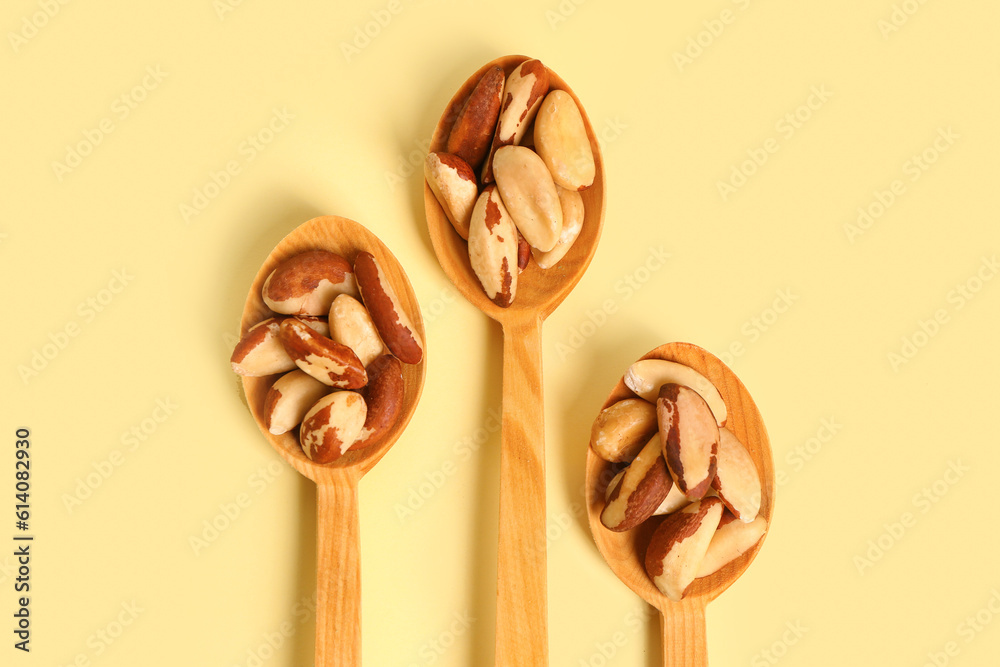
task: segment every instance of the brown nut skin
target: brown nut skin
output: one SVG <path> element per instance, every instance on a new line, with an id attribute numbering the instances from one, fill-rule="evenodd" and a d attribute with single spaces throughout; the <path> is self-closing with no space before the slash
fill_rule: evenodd
<path id="1" fill-rule="evenodd" d="M 716 475 L 718 446 L 720 435 L 715 418 L 707 402 L 694 389 L 673 383 L 666 383 L 660 389 L 657 404 L 657 419 L 663 446 L 664 457 L 673 480 L 688 498 L 697 499 L 705 495 Z"/>
<path id="2" fill-rule="evenodd" d="M 427 157 L 424 166 L 424 175 L 429 187 L 456 231 L 464 240 L 468 240 L 470 219 L 478 194 L 478 188 L 475 174 L 468 164 L 456 155 L 440 152 L 430 152 Z"/>
<path id="3" fill-rule="evenodd" d="M 659 437 L 655 435 L 626 469 L 621 479 L 608 499 L 601 515 L 601 521 L 608 528 L 617 532 L 629 530 L 651 517 L 667 496 L 673 483 L 662 456 L 662 448 Z"/>
<path id="4" fill-rule="evenodd" d="M 493 156 L 497 149 L 503 146 L 520 144 L 538 109 L 549 88 L 549 74 L 547 69 L 537 58 L 522 63 L 510 73 L 506 81 L 503 92 L 503 99 L 489 156 L 484 164 L 482 172 L 482 183 L 485 185 L 493 182 L 492 162 Z"/>
<path id="5" fill-rule="evenodd" d="M 262 290 L 262 297 L 265 304 L 276 313 L 298 315 L 326 316 L 333 300 L 338 294 L 345 293 L 356 296 L 357 290 L 350 263 L 340 255 L 324 250 L 312 250 L 295 255 L 281 262 L 265 280 Z"/>
<path id="6" fill-rule="evenodd" d="M 392 355 L 385 354 L 372 361 L 367 368 L 369 382 L 360 392 L 367 404 L 367 416 L 363 427 L 352 447 L 358 449 L 379 444 L 385 434 L 396 422 L 402 410 L 405 390 L 401 362 Z"/>
<path id="7" fill-rule="evenodd" d="M 645 557 L 645 569 L 656 587 L 671 600 L 678 601 L 682 599 L 687 588 L 693 582 L 721 518 L 723 505 L 717 497 L 709 497 L 695 502 L 680 510 L 666 516 L 653 533 Z"/>
<path id="8" fill-rule="evenodd" d="M 304 323 L 294 318 L 288 318 L 281 323 L 278 336 L 286 351 L 299 368 L 326 385 L 339 388 L 351 389 L 363 387 L 367 382 L 366 370 L 355 353 L 348 347 L 319 334 Z"/>
<path id="9" fill-rule="evenodd" d="M 517 262 L 518 268 L 518 273 L 522 272 L 526 269 L 531 258 L 531 247 L 530 245 L 520 232 L 518 232 L 518 258 Z"/>
<path id="10" fill-rule="evenodd" d="M 499 66 L 494 66 L 484 74 L 458 113 L 447 140 L 445 151 L 457 155 L 470 165 L 474 171 L 480 167 L 490 147 L 500 109 L 505 78 L 503 69 Z"/>
<path id="11" fill-rule="evenodd" d="M 366 418 L 367 407 L 361 395 L 352 391 L 336 391 L 318 400 L 304 417 L 300 430 L 300 444 L 306 456 L 315 462 L 323 464 L 332 462 L 341 457 L 352 446 L 361 430 Z"/>
<path id="12" fill-rule="evenodd" d="M 269 432 L 275 435 L 280 435 L 289 431 L 299 424 L 306 413 L 318 400 L 330 392 L 331 388 L 300 370 L 296 369 L 285 374 L 272 385 L 265 398 L 263 413 Z"/>
<path id="13" fill-rule="evenodd" d="M 657 430 L 656 408 L 650 403 L 640 398 L 628 398 L 617 402 L 601 411 L 593 424 L 590 443 L 594 451 L 603 459 L 612 462 L 631 461 Z"/>
<path id="14" fill-rule="evenodd" d="M 401 304 L 394 289 L 374 256 L 366 251 L 358 252 L 355 262 L 355 273 L 363 301 L 382 340 L 392 353 L 404 363 L 418 364 L 423 359 L 423 345 L 419 335 Z"/>
<path id="15" fill-rule="evenodd" d="M 510 306 L 516 294 L 518 273 L 515 268 L 518 262 L 518 249 L 517 230 L 499 195 L 496 185 L 489 185 L 481 193 L 474 209 L 470 226 L 470 234 L 468 246 L 471 266 L 488 297 L 501 308 Z"/>
<path id="16" fill-rule="evenodd" d="M 286 317 L 273 317 L 262 321 L 249 329 L 236 345 L 230 360 L 234 372 L 241 376 L 260 377 L 290 371 L 295 368 L 295 363 L 288 355 L 278 338 L 280 324 Z M 313 329 L 324 335 L 330 332 L 325 319 L 303 316 L 300 320 Z"/>

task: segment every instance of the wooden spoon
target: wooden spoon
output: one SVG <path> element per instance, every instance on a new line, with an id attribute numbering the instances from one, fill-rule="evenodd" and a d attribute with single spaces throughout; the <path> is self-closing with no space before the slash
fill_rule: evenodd
<path id="1" fill-rule="evenodd" d="M 268 390 L 278 376 L 242 378 L 248 405 L 261 431 L 281 456 L 296 470 L 317 484 L 318 551 L 316 641 L 315 666 L 320 667 L 345 667 L 361 664 L 359 531 L 357 489 L 360 480 L 386 453 L 407 425 L 418 403 L 424 382 L 426 355 L 417 365 L 402 364 L 405 388 L 404 407 L 397 422 L 379 445 L 349 452 L 331 464 L 317 464 L 306 457 L 298 443 L 297 429 L 277 437 L 268 431 L 263 413 L 263 404 Z M 419 305 L 404 271 L 396 259 L 377 237 L 360 224 L 339 216 L 322 216 L 298 226 L 274 248 L 261 267 L 249 291 L 241 321 L 241 336 L 254 324 L 272 315 L 260 297 L 263 282 L 280 261 L 307 250 L 322 249 L 340 254 L 352 264 L 359 251 L 366 250 L 374 255 L 388 278 L 421 338 L 426 340 Z"/>
<path id="2" fill-rule="evenodd" d="M 503 373 L 496 663 L 500 667 L 511 665 L 547 665 L 546 566 L 544 440 L 541 355 L 541 328 L 543 320 L 559 305 L 579 281 L 595 253 L 602 226 L 605 207 L 604 171 L 598 141 L 582 104 L 558 75 L 549 70 L 551 88 L 568 91 L 581 110 L 595 159 L 596 173 L 593 185 L 582 192 L 586 214 L 580 235 L 566 256 L 556 266 L 543 271 L 533 262 L 519 275 L 517 292 L 511 307 L 501 308 L 488 299 L 471 267 L 467 245 L 455 231 L 426 183 L 424 191 L 425 208 L 431 241 L 442 268 L 466 299 L 502 325 L 504 335 Z M 507 55 L 486 64 L 464 83 L 446 107 L 432 137 L 430 151 L 442 151 L 457 112 L 485 71 L 497 64 L 508 74 L 528 57 Z"/>
<path id="3" fill-rule="evenodd" d="M 605 504 L 605 490 L 613 475 L 612 465 L 599 457 L 588 447 L 586 470 L 586 499 L 591 529 L 598 549 L 617 576 L 632 590 L 661 613 L 665 667 L 703 667 L 708 664 L 705 628 L 705 607 L 732 584 L 748 567 L 763 544 L 764 537 L 750 550 L 711 576 L 695 580 L 679 603 L 671 601 L 656 588 L 644 569 L 645 552 L 652 533 L 659 522 L 656 518 L 648 520 L 633 530 L 621 533 L 609 530 L 601 522 L 600 516 Z M 757 466 L 762 484 L 761 515 L 771 524 L 775 491 L 773 460 L 766 430 L 757 408 L 743 384 L 719 359 L 697 346 L 684 343 L 672 343 L 658 347 L 641 358 L 666 359 L 692 367 L 712 381 L 719 390 L 728 408 L 727 428 L 747 447 Z M 620 379 L 601 410 L 624 398 L 636 396 Z"/>

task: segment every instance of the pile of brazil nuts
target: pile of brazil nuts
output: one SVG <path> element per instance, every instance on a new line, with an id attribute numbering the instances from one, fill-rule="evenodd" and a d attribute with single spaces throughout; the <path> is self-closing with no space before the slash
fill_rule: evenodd
<path id="1" fill-rule="evenodd" d="M 401 363 L 418 364 L 423 356 L 423 343 L 373 254 L 359 251 L 353 266 L 341 256 L 324 250 L 309 250 L 280 262 L 262 285 L 262 299 L 274 314 L 250 328 L 237 344 L 231 358 L 232 368 L 238 375 L 258 377 L 280 374 L 266 395 L 263 412 L 269 432 L 279 436 L 299 426 L 299 442 L 306 457 L 318 463 L 330 463 L 349 451 L 377 445 L 401 413 L 405 389 Z"/>
<path id="2" fill-rule="evenodd" d="M 630 366 L 623 380 L 636 396 L 620 400 L 600 412 L 592 428 L 591 447 L 598 456 L 614 464 L 628 464 L 609 482 L 601 521 L 606 528 L 620 532 L 630 530 L 653 517 L 664 516 L 655 529 L 645 555 L 645 570 L 658 589 L 670 599 L 678 602 L 695 579 L 712 574 L 757 544 L 766 530 L 766 519 L 758 516 L 761 502 L 761 481 L 755 464 L 746 447 L 725 426 L 728 414 L 720 392 L 707 378 L 688 366 L 661 359 L 643 359 Z"/>
<path id="3" fill-rule="evenodd" d="M 584 221 L 584 204 L 580 192 L 593 184 L 596 172 L 595 160 L 580 109 L 567 91 L 551 88 L 548 70 L 538 59 L 524 61 L 505 79 L 503 67 L 494 66 L 484 74 L 458 112 L 443 152 L 430 152 L 425 161 L 425 180 L 458 234 L 468 242 L 470 262 L 487 296 L 500 307 L 508 307 L 516 296 L 518 274 L 533 260 L 542 269 L 552 268 L 564 257 L 579 235 Z"/>

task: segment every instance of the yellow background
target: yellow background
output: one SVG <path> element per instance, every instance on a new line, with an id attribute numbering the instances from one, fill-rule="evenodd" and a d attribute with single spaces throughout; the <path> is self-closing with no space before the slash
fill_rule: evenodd
<path id="1" fill-rule="evenodd" d="M 659 665 L 658 622 L 601 561 L 580 508 L 583 464 L 591 421 L 611 386 L 632 360 L 664 341 L 691 341 L 727 358 L 757 401 L 769 430 L 780 484 L 770 536 L 745 576 L 707 609 L 712 665 L 925 665 L 992 666 L 1000 649 L 1000 560 L 995 505 L 999 279 L 976 283 L 1000 248 L 996 209 L 999 5 L 987 2 L 727 0 L 701 3 L 405 1 L 353 3 L 182 2 L 146 3 L 14 0 L 0 11 L 3 106 L 0 223 L 0 280 L 5 284 L 0 475 L 0 545 L 12 544 L 14 429 L 32 430 L 32 653 L 13 650 L 12 547 L 0 546 L 0 664 L 252 666 L 252 656 L 287 620 L 293 633 L 262 665 L 311 665 L 313 617 L 298 604 L 313 593 L 315 492 L 268 448 L 242 403 L 228 360 L 247 287 L 268 250 L 295 225 L 319 214 L 339 214 L 367 224 L 400 258 L 424 307 L 429 361 L 423 400 L 405 436 L 360 485 L 365 665 L 492 665 L 499 437 L 490 427 L 500 394 L 500 330 L 461 298 L 438 267 L 424 226 L 419 162 L 443 105 L 471 72 L 493 57 L 516 52 L 539 57 L 572 85 L 604 139 L 608 200 L 602 243 L 585 278 L 543 328 L 548 466 L 550 648 L 552 665 Z M 213 542 L 196 552 L 189 541 L 243 493 L 250 501 Z M 112 130 L 67 174 L 53 166 L 106 120 Z M 232 160 L 240 170 L 188 221 L 182 212 Z M 65 500 L 118 450 L 118 466 L 77 506 Z M 276 111 L 293 115 L 253 157 L 241 144 L 270 124 Z M 861 206 L 876 212 L 897 178 L 899 195 L 861 234 L 849 234 Z M 724 199 L 719 188 L 735 169 L 754 173 Z M 18 373 L 42 349 L 53 355 L 35 377 Z M 98 638 L 124 615 L 131 622 L 110 645 Z M 662 269 L 642 270 L 654 249 L 670 254 Z M 915 173 L 912 158 L 926 152 L 936 161 Z M 921 345 L 903 364 L 904 338 Z M 980 287 L 970 301 L 953 290 Z M 123 435 L 147 429 L 137 446 Z M 614 314 L 596 315 L 610 299 Z"/>

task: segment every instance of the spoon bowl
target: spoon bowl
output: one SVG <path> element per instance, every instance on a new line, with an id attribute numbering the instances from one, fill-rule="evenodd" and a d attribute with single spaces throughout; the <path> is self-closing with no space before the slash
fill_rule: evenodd
<path id="1" fill-rule="evenodd" d="M 467 244 L 454 229 L 426 182 L 424 190 L 425 211 L 432 245 L 443 270 L 467 300 L 502 325 L 504 335 L 497 605 L 496 666 L 509 667 L 529 664 L 538 667 L 548 665 L 545 510 L 544 417 L 542 396 L 541 323 L 566 297 L 581 278 L 594 255 L 601 232 L 606 201 L 603 163 L 597 138 L 582 103 L 565 82 L 549 68 L 550 89 L 562 89 L 571 95 L 581 112 L 594 157 L 596 170 L 593 185 L 581 192 L 585 211 L 581 233 L 567 254 L 554 266 L 544 271 L 533 262 L 520 274 L 514 302 L 507 308 L 498 307 L 486 295 L 471 266 Z M 487 69 L 499 64 L 507 76 L 528 57 L 511 54 L 487 63 L 468 79 L 449 102 L 434 131 L 429 151 L 442 151 L 459 110 Z"/>
<path id="2" fill-rule="evenodd" d="M 507 309 L 496 305 L 487 297 L 471 266 L 467 244 L 456 232 L 427 184 L 424 189 L 425 212 L 433 248 L 444 271 L 468 301 L 496 321 L 503 322 L 519 316 L 549 315 L 565 298 L 581 278 L 595 253 L 601 231 L 606 203 L 603 161 L 597 139 L 583 105 L 566 83 L 549 68 L 550 90 L 561 89 L 569 93 L 581 111 L 594 156 L 596 171 L 593 185 L 581 192 L 585 210 L 584 222 L 579 236 L 567 254 L 553 268 L 541 269 L 533 262 L 519 275 L 517 292 L 512 304 Z M 462 85 L 448 104 L 434 131 L 429 150 L 433 152 L 443 151 L 458 111 L 477 83 L 489 68 L 500 65 L 507 76 L 529 57 L 509 54 L 484 65 Z"/>
<path id="3" fill-rule="evenodd" d="M 358 546 L 357 486 L 359 481 L 388 451 L 402 433 L 416 409 L 424 383 L 426 354 L 418 365 L 402 364 L 404 399 L 400 416 L 381 442 L 371 447 L 349 452 L 330 464 L 318 464 L 306 457 L 298 443 L 297 428 L 279 436 L 269 433 L 263 408 L 268 390 L 279 376 L 243 377 L 242 382 L 248 406 L 260 430 L 281 457 L 300 473 L 317 484 L 318 550 L 318 583 L 316 667 L 326 667 L 360 665 L 360 576 Z M 419 304 L 403 268 L 379 238 L 357 222 L 337 216 L 321 216 L 302 224 L 286 236 L 265 259 L 252 284 L 243 311 L 240 327 L 241 337 L 251 327 L 272 314 L 262 300 L 261 289 L 266 278 L 281 261 L 308 250 L 321 249 L 339 254 L 352 265 L 358 253 L 364 249 L 375 256 L 422 340 L 426 340 Z"/>
<path id="4" fill-rule="evenodd" d="M 767 533 L 749 550 L 714 574 L 694 581 L 680 602 L 671 601 L 655 587 L 644 568 L 645 552 L 658 521 L 654 518 L 629 531 L 618 533 L 605 528 L 600 519 L 605 502 L 605 491 L 616 470 L 611 463 L 603 460 L 588 446 L 585 486 L 589 522 L 598 550 L 621 581 L 661 613 L 665 659 L 664 665 L 671 667 L 701 667 L 708 664 L 705 637 L 705 606 L 733 584 L 749 566 L 760 549 Z M 670 343 L 656 348 L 641 358 L 665 359 L 692 367 L 711 381 L 721 393 L 728 409 L 727 428 L 746 446 L 758 469 L 762 488 L 760 514 L 770 527 L 773 510 L 775 485 L 773 461 L 768 436 L 761 416 L 752 398 L 740 380 L 723 362 L 700 347 L 684 343 Z M 622 399 L 635 396 L 621 378 L 600 410 Z"/>

